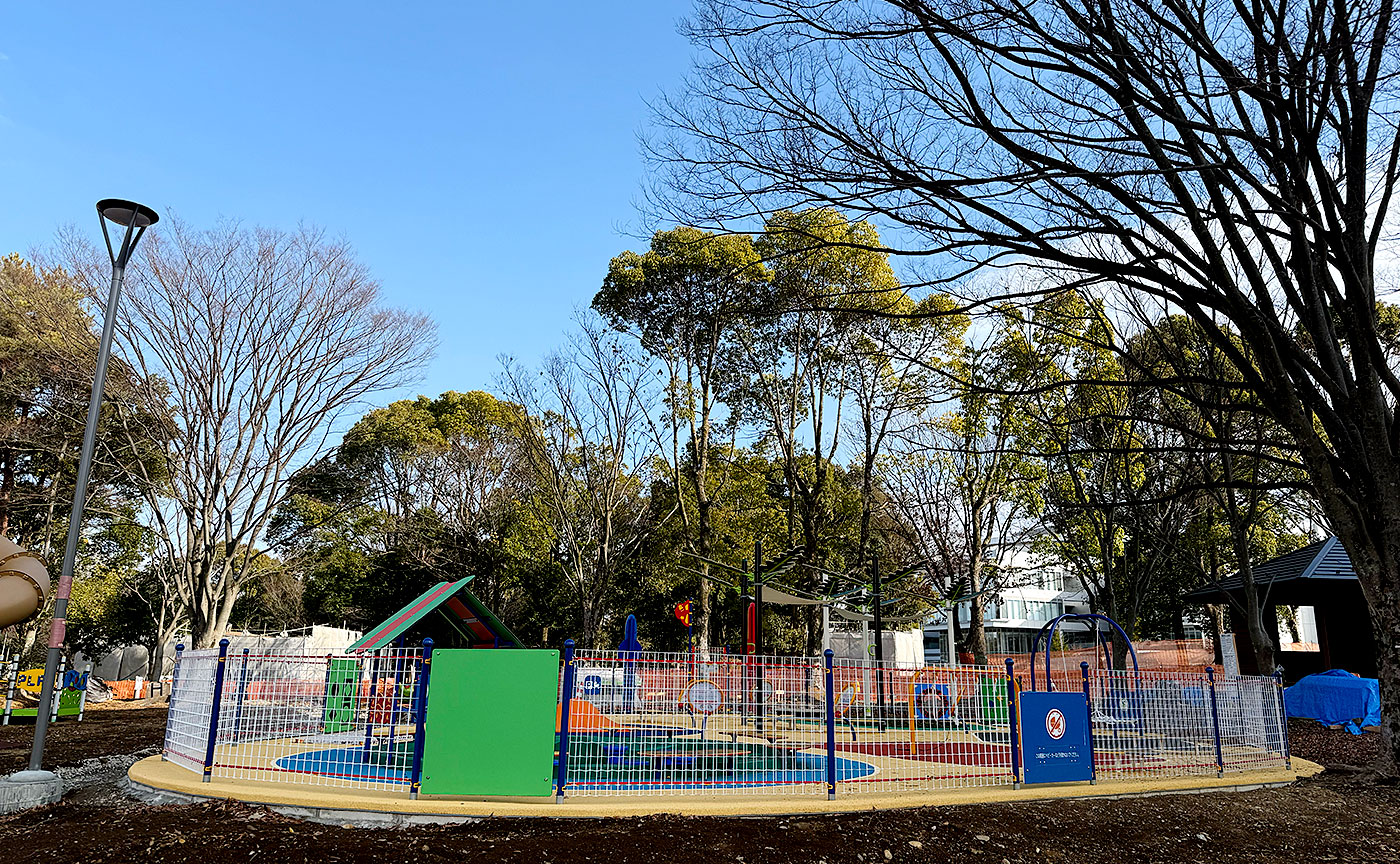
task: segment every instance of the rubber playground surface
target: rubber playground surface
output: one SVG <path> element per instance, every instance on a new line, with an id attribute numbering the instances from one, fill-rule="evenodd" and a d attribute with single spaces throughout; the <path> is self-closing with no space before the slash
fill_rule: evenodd
<path id="1" fill-rule="evenodd" d="M 572 727 L 568 788 L 578 793 L 658 792 L 731 788 L 764 788 L 779 792 L 806 794 L 826 783 L 825 738 L 809 724 L 775 720 L 762 732 L 730 715 L 711 717 L 704 726 L 676 726 L 676 715 L 606 715 L 585 712 Z M 983 737 L 1005 740 L 1005 730 L 970 731 L 954 729 L 920 730 L 918 743 L 910 743 L 908 730 L 891 724 L 882 732 L 873 724 L 852 724 L 837 737 L 836 778 L 840 784 L 882 781 L 1010 781 L 1010 748 L 1008 743 L 988 743 Z M 391 748 L 387 728 L 376 730 L 375 744 L 366 745 L 360 733 L 317 734 L 217 747 L 215 779 L 224 776 L 297 782 L 288 775 L 303 775 L 310 784 L 325 779 L 353 784 L 409 783 L 412 726 L 396 726 Z M 1105 754 L 1106 765 L 1113 762 L 1112 754 Z"/>
<path id="2" fill-rule="evenodd" d="M 163 793 L 172 801 L 235 800 L 329 821 L 348 822 L 371 816 L 411 822 L 414 818 L 457 820 L 487 817 L 634 817 L 663 813 L 714 816 L 852 812 L 913 807 L 1084 798 L 1110 798 L 1206 791 L 1237 791 L 1287 785 L 1321 771 L 1321 766 L 1296 758 L 1291 769 L 1228 775 L 1222 779 L 1198 776 L 1143 780 L 1104 780 L 1096 784 L 1054 784 L 1015 790 L 1009 785 L 837 796 L 833 801 L 819 794 L 792 795 L 752 793 L 741 796 L 714 796 L 671 794 L 661 799 L 653 796 L 569 797 L 560 805 L 551 798 L 468 798 L 429 796 L 411 800 L 402 792 L 284 784 L 217 778 L 210 784 L 201 783 L 199 776 L 154 756 L 136 762 L 127 774 L 135 791 Z"/>

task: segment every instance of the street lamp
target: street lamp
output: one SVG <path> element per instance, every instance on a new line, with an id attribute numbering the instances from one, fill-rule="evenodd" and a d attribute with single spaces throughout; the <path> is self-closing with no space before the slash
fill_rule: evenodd
<path id="1" fill-rule="evenodd" d="M 28 784 L 44 799 L 31 802 L 36 804 L 58 799 L 62 785 L 54 774 L 42 770 L 42 760 L 61 649 L 65 641 L 67 608 L 71 591 L 86 491 L 89 479 L 104 386 L 114 329 L 117 305 L 130 256 L 146 230 L 158 221 L 158 214 L 147 206 L 120 199 L 102 199 L 96 205 L 112 268 L 112 278 L 106 303 L 100 343 L 77 474 L 60 578 L 55 593 L 55 605 L 38 710 L 36 714 L 34 739 L 28 769 L 9 778 L 11 784 Z M 119 246 L 114 250 L 108 222 L 123 228 Z"/>

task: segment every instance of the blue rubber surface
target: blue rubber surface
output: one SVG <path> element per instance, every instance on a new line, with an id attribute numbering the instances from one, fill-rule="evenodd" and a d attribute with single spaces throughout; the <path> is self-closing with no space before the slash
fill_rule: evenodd
<path id="1" fill-rule="evenodd" d="M 803 784 L 825 784 L 825 755 L 797 753 L 793 757 L 800 767 L 793 769 L 739 772 L 734 775 L 699 781 L 680 781 L 665 779 L 650 781 L 631 777 L 625 782 L 571 774 L 568 787 L 625 791 L 634 790 L 729 788 L 764 787 Z M 409 766 L 384 765 L 365 761 L 363 747 L 353 746 L 308 751 L 279 758 L 274 765 L 281 771 L 307 773 L 350 780 L 409 783 Z M 838 781 L 857 779 L 874 774 L 875 766 L 861 761 L 836 757 L 836 772 Z"/>
<path id="2" fill-rule="evenodd" d="M 771 787 L 804 784 L 824 785 L 826 781 L 826 756 L 813 754 L 796 754 L 796 760 L 803 765 L 799 768 L 736 773 L 732 776 L 716 777 L 710 780 L 682 781 L 663 779 L 649 781 L 638 778 L 621 781 L 576 776 L 572 772 L 568 780 L 568 788 L 580 788 L 625 791 Z M 836 757 L 836 772 L 838 781 L 857 779 L 876 773 L 876 766 L 861 761 Z"/>
<path id="3" fill-rule="evenodd" d="M 409 783 L 409 766 L 405 764 L 379 764 L 375 761 L 366 761 L 363 746 L 354 746 L 307 751 L 280 758 L 274 764 L 281 771 L 307 773 L 350 780 Z M 378 754 L 383 759 L 383 751 Z"/>

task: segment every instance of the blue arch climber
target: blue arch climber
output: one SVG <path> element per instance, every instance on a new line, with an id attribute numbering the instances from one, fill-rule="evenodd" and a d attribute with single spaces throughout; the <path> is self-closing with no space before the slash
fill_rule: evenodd
<path id="1" fill-rule="evenodd" d="M 1139 671 L 1138 661 L 1132 641 L 1120 625 L 1108 616 L 1097 613 L 1063 613 L 1045 624 L 1034 638 L 1031 655 L 1031 691 L 1037 690 L 1036 661 L 1043 639 L 1045 647 L 1045 677 L 1048 690 L 1054 690 L 1054 686 L 1050 673 L 1050 647 L 1053 643 L 1054 634 L 1060 623 L 1067 619 L 1073 621 L 1105 621 L 1119 634 L 1126 644 L 1133 663 L 1135 676 Z M 1112 659 L 1107 639 L 1103 638 L 1101 642 L 1105 654 L 1106 668 L 1112 670 Z M 1098 629 L 1096 624 L 1095 629 L 1097 634 Z"/>

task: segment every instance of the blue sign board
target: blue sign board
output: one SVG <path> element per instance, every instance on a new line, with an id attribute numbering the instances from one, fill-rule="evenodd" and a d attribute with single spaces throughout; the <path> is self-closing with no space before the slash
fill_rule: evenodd
<path id="1" fill-rule="evenodd" d="M 1020 695 L 1019 705 L 1021 729 L 1022 763 L 1025 783 L 1051 783 L 1093 780 L 1093 773 L 1090 717 L 1084 694 L 1072 692 L 1025 692 Z"/>

